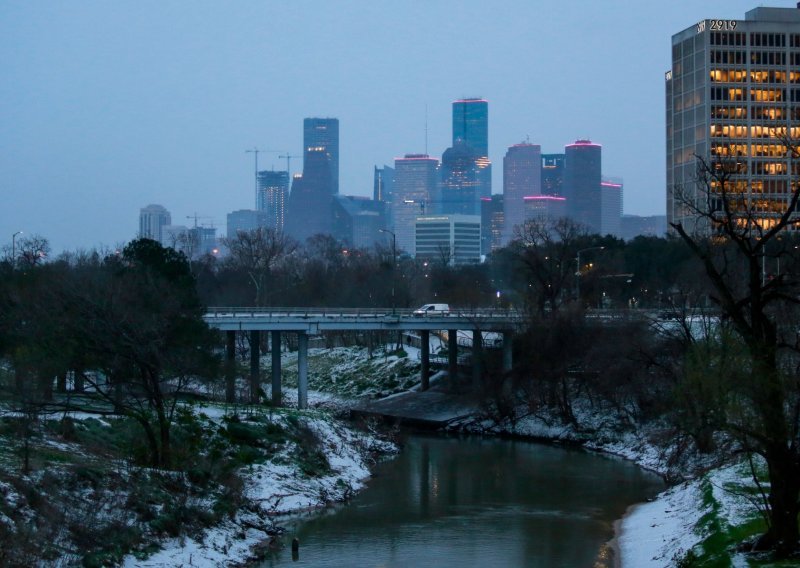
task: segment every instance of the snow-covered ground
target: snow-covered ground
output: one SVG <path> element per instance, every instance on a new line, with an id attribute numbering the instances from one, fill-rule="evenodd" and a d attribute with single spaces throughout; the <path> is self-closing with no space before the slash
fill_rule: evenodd
<path id="1" fill-rule="evenodd" d="M 245 494 L 249 502 L 247 508 L 239 511 L 235 517 L 206 531 L 201 538 L 182 537 L 163 542 L 161 550 L 143 560 L 129 554 L 122 565 L 126 567 L 229 566 L 243 563 L 252 558 L 257 547 L 272 545 L 271 535 L 276 527 L 272 522 L 279 516 L 318 508 L 330 503 L 346 500 L 352 493 L 361 489 L 370 473 L 368 456 L 375 452 L 388 453 L 397 451 L 393 445 L 367 433 L 354 430 L 328 417 L 315 417 L 312 412 L 304 417 L 307 426 L 313 430 L 321 441 L 331 472 L 324 477 L 312 478 L 305 476 L 293 462 L 255 464 L 242 472 L 245 483 Z M 221 418 L 223 413 L 221 409 L 211 407 L 202 411 L 211 418 Z"/>
<path id="2" fill-rule="evenodd" d="M 696 547 L 709 535 L 709 528 L 700 521 L 709 512 L 725 526 L 716 526 L 715 531 L 743 524 L 757 514 L 754 508 L 737 488 L 752 487 L 753 481 L 743 465 L 739 464 L 713 470 L 706 475 L 673 487 L 662 493 L 652 502 L 633 506 L 619 524 L 617 542 L 622 568 L 664 568 L 675 566 L 677 560 Z M 732 557 L 733 566 L 749 566 L 742 554 Z"/>

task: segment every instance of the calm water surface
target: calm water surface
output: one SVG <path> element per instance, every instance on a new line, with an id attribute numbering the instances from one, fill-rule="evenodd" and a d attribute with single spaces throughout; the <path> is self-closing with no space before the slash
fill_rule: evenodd
<path id="1" fill-rule="evenodd" d="M 290 525 L 284 540 L 285 546 L 261 566 L 358 567 L 576 567 L 606 566 L 606 544 L 613 535 L 613 521 L 621 517 L 628 506 L 652 496 L 665 487 L 661 479 L 624 461 L 578 450 L 513 440 L 422 436 L 410 435 L 400 456 L 379 466 L 367 488 L 348 504 Z M 299 558 L 293 561 L 289 542 L 296 536 L 301 542 Z"/>

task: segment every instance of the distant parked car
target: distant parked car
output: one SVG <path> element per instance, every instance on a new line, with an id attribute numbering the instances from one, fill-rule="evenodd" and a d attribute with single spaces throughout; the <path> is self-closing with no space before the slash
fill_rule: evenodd
<path id="1" fill-rule="evenodd" d="M 413 315 L 416 316 L 439 315 L 449 315 L 450 311 L 449 304 L 439 303 L 433 303 L 431 304 L 426 304 L 415 310 L 414 309 Z"/>

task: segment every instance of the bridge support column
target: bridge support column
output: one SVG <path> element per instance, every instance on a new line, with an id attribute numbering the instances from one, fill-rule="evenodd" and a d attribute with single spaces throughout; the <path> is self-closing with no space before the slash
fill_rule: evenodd
<path id="1" fill-rule="evenodd" d="M 231 403 L 235 402 L 235 390 L 236 370 L 235 353 L 236 331 L 226 331 L 226 335 L 225 372 L 225 399 L 226 403 Z"/>
<path id="2" fill-rule="evenodd" d="M 258 401 L 258 392 L 260 388 L 260 330 L 251 330 L 250 335 L 250 391 L 249 395 L 251 404 L 256 404 Z"/>
<path id="3" fill-rule="evenodd" d="M 448 375 L 450 390 L 454 390 L 458 374 L 457 341 L 457 330 L 448 330 Z"/>
<path id="4" fill-rule="evenodd" d="M 513 338 L 513 333 L 510 331 L 503 331 L 502 371 L 506 373 L 511 371 L 513 366 L 512 354 Z"/>
<path id="5" fill-rule="evenodd" d="M 271 384 L 271 390 L 272 406 L 276 407 L 280 407 L 282 403 L 281 382 L 281 336 L 280 331 L 273 330 L 271 333 L 271 344 L 272 358 L 271 375 L 272 379 Z"/>
<path id="6" fill-rule="evenodd" d="M 429 382 L 430 370 L 430 330 L 420 330 L 421 344 L 421 390 L 428 390 L 430 386 Z"/>
<path id="7" fill-rule="evenodd" d="M 298 409 L 307 409 L 308 374 L 308 335 L 301 331 L 298 335 Z"/>
<path id="8" fill-rule="evenodd" d="M 473 388 L 477 390 L 481 387 L 483 367 L 483 355 L 482 332 L 477 329 L 473 331 L 472 339 L 473 377 Z"/>

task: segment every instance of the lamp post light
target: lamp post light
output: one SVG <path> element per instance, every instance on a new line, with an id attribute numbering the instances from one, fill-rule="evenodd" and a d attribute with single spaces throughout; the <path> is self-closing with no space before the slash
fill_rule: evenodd
<path id="1" fill-rule="evenodd" d="M 391 234 L 392 238 L 392 253 L 393 257 L 392 270 L 392 286 L 391 290 L 392 306 L 392 315 L 396 314 L 395 286 L 396 253 L 396 236 L 394 232 L 390 230 L 386 229 L 379 229 L 379 232 Z"/>
<path id="2" fill-rule="evenodd" d="M 602 246 L 597 246 L 593 247 L 588 247 L 577 251 L 576 256 L 576 299 L 580 302 L 580 288 L 581 266 L 581 253 L 588 252 L 594 250 L 602 250 L 606 247 Z"/>
<path id="3" fill-rule="evenodd" d="M 16 236 L 23 233 L 23 231 L 18 231 L 12 234 L 12 255 L 11 259 L 12 267 L 16 265 L 16 246 L 15 244 Z"/>

